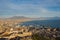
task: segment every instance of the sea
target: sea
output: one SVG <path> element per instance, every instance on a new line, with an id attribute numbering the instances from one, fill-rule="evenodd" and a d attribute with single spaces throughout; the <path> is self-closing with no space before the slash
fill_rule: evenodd
<path id="1" fill-rule="evenodd" d="M 31 26 L 36 26 L 37 28 L 37 24 L 40 28 L 42 26 L 54 28 L 60 28 L 60 20 L 31 20 L 33 21 L 29 21 L 25 22 L 19 24 L 22 26 L 24 25 L 26 26 L 33 25 Z"/>

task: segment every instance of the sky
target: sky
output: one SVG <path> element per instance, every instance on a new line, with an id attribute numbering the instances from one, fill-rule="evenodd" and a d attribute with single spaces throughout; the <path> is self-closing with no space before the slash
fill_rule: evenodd
<path id="1" fill-rule="evenodd" d="M 16 16 L 20 16 L 33 17 L 60 17 L 60 0 L 0 0 L 0 17 L 7 17 Z"/>

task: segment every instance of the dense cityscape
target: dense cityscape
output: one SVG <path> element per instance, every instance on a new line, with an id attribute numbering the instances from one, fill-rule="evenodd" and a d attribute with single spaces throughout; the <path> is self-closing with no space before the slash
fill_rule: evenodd
<path id="1" fill-rule="evenodd" d="M 24 25 L 21 26 L 19 25 L 18 24 L 25 21 L 25 20 L 21 21 L 23 20 L 18 21 L 18 20 L 13 21 L 11 20 L 7 20 L 6 22 L 6 19 L 3 23 L 3 19 L 1 22 L 0 20 L 0 40 L 60 40 L 60 28 L 51 28 L 48 26 L 49 27 L 43 26 L 39 27 L 41 26 L 38 25 L 34 27 L 33 25 L 26 26 Z M 27 21 L 28 20 L 26 20 L 26 21 Z"/>

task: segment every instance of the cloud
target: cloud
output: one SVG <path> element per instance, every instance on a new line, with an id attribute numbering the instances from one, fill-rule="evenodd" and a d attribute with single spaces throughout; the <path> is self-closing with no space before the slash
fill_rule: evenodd
<path id="1" fill-rule="evenodd" d="M 60 15 L 60 9 L 59 8 L 60 8 L 60 0 L 29 0 L 29 1 L 28 0 L 23 0 L 22 2 L 21 0 L 17 1 L 16 0 L 13 1 L 13 0 L 6 0 L 6 1 L 3 0 L 4 1 L 0 0 L 1 2 L 0 2 L 0 15 L 4 16 L 3 15 L 12 15 L 13 16 L 13 15 L 25 15 L 25 16 L 31 16 L 31 17 L 34 16 L 34 17 L 36 16 L 37 17 L 37 14 L 38 16 L 47 16 L 48 17 L 48 16 L 59 16 Z M 58 9 L 56 9 L 57 7 Z M 53 7 L 56 7 L 56 8 Z M 58 10 L 59 9 L 59 11 Z M 58 7 L 59 7 L 59 8 Z"/>

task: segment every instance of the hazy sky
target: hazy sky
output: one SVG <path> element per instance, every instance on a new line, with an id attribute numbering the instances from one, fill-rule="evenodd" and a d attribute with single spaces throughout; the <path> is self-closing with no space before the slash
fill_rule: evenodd
<path id="1" fill-rule="evenodd" d="M 52 17 L 59 16 L 60 18 L 60 0 L 0 0 L 0 17 L 4 17 L 17 16 L 21 16 L 34 17 Z"/>

